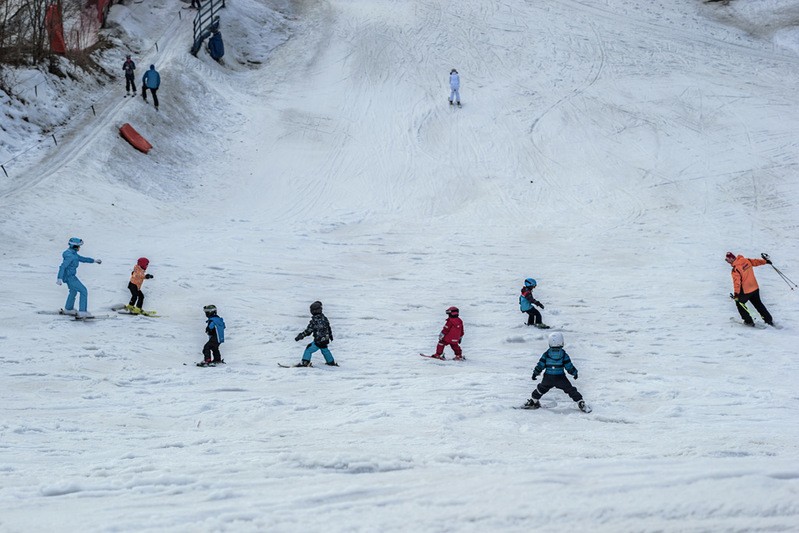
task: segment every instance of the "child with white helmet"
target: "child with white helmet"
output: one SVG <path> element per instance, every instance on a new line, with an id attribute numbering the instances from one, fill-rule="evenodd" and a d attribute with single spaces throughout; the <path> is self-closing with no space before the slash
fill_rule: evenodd
<path id="1" fill-rule="evenodd" d="M 540 407 L 540 398 L 553 388 L 558 388 L 570 396 L 573 401 L 577 402 L 579 409 L 584 412 L 590 412 L 591 408 L 586 404 L 578 390 L 571 383 L 565 375 L 565 371 L 573 376 L 576 381 L 579 373 L 572 363 L 569 356 L 563 348 L 564 342 L 562 333 L 554 332 L 549 335 L 549 348 L 540 358 L 532 374 L 532 380 L 536 381 L 539 375 L 543 372 L 544 376 L 541 382 L 532 393 L 532 398 L 525 404 L 524 409 L 536 409 Z"/>

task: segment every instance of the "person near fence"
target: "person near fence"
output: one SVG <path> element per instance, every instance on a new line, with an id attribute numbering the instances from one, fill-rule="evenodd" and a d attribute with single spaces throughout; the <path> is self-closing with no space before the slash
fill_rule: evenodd
<path id="1" fill-rule="evenodd" d="M 200 0 L 191 0 L 191 8 L 194 8 L 199 10 L 201 6 Z"/>
<path id="2" fill-rule="evenodd" d="M 142 81 L 142 98 L 147 102 L 147 89 L 149 89 L 151 93 L 156 110 L 159 108 L 159 100 L 158 102 L 157 92 L 160 85 L 160 75 L 156 70 L 154 65 L 150 65 L 149 70 L 144 75 Z"/>
<path id="3" fill-rule="evenodd" d="M 130 53 L 126 56 L 126 60 L 123 64 L 123 70 L 125 75 L 126 85 L 126 92 L 129 96 L 131 92 L 135 95 L 137 91 L 135 83 L 135 77 L 134 72 L 136 67 L 134 62 L 132 61 Z"/>

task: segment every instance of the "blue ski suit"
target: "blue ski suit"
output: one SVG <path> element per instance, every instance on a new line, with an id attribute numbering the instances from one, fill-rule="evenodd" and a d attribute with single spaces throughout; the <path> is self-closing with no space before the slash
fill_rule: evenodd
<path id="1" fill-rule="evenodd" d="M 65 310 L 73 310 L 76 296 L 79 292 L 80 295 L 79 310 L 83 312 L 87 311 L 87 288 L 81 283 L 76 274 L 79 263 L 93 263 L 96 261 L 92 258 L 86 257 L 79 255 L 76 249 L 69 248 L 62 253 L 63 260 L 58 272 L 58 279 L 67 284 L 69 291 L 65 306 Z"/>

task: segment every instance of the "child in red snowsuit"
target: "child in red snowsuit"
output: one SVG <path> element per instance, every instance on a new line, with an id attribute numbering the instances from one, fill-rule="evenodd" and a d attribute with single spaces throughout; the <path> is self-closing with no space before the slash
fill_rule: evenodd
<path id="1" fill-rule="evenodd" d="M 455 359 L 463 359 L 460 343 L 464 334 L 464 328 L 462 320 L 459 317 L 459 311 L 457 307 L 451 307 L 446 310 L 448 318 L 439 336 L 439 340 L 434 357 L 445 359 L 443 352 L 446 345 L 450 346 L 455 354 Z"/>

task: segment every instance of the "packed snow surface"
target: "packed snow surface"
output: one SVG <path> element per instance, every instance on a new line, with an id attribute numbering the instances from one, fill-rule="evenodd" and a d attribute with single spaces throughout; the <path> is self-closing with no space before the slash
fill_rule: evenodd
<path id="1" fill-rule="evenodd" d="M 799 51 L 795 2 L 734 0 L 729 6 L 686 0 L 303 0 L 230 0 L 222 15 L 225 64 L 189 55 L 192 19 L 177 0 L 114 5 L 108 37 L 116 46 L 101 57 L 118 79 L 66 103 L 50 90 L 27 102 L 32 116 L 75 114 L 58 128 L 59 147 L 44 144 L 17 159 L 0 185 L 0 302 L 0 399 L 0 531 L 796 531 L 799 527 L 798 296 L 770 265 L 755 268 L 762 296 L 780 329 L 754 329 L 737 323 L 726 251 L 756 258 L 767 251 L 780 271 L 798 281 Z M 585 415 L 558 389 L 547 393 L 540 411 L 518 410 L 532 392 L 531 370 L 547 346 L 546 331 L 526 327 L 517 302 L 524 278 L 536 277 L 545 322 L 561 333 L 580 377 L 575 384 L 594 410 Z M 60 255 L 72 235 L 85 240 L 81 253 L 104 262 L 79 266 L 78 275 L 89 290 L 89 310 L 113 318 L 84 323 L 36 311 L 60 309 L 67 291 L 55 284 Z M 295 343 L 314 300 L 321 300 L 335 336 L 331 349 L 341 367 L 325 367 L 318 352 L 312 369 L 278 368 L 277 363 L 297 363 L 307 341 Z M 123 94 L 122 59 L 133 52 L 139 78 L 152 62 L 161 72 L 160 110 Z M 459 306 L 465 325 L 464 362 L 428 360 L 450 305 Z M 212 302 L 226 322 L 225 367 L 196 368 L 205 339 L 203 306 Z M 150 258 L 144 308 L 158 310 L 162 318 L 118 316 L 109 307 L 127 302 L 129 273 L 139 256 Z M 9 110 L 5 151 L 34 133 L 15 106 Z M 155 146 L 147 156 L 133 150 L 116 132 L 127 121 Z M 447 105 L 449 69 L 460 70 L 462 110 Z"/>

